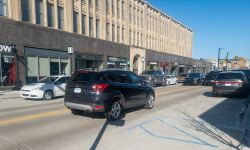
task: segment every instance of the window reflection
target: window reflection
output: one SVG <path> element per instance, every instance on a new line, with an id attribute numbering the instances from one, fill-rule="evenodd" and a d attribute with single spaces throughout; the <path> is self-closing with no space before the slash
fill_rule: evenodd
<path id="1" fill-rule="evenodd" d="M 14 56 L 4 55 L 2 57 L 1 55 L 0 71 L 1 71 L 0 86 L 15 86 L 16 84 L 16 60 Z"/>

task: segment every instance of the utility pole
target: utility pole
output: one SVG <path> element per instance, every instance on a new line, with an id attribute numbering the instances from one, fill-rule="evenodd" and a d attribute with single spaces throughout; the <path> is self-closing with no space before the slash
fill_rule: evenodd
<path id="1" fill-rule="evenodd" d="M 220 51 L 224 48 L 219 48 L 218 55 L 218 66 L 217 70 L 219 71 L 220 67 Z"/>
<path id="2" fill-rule="evenodd" d="M 229 54 L 232 52 L 227 52 L 226 59 L 226 71 L 228 71 L 228 65 L 229 59 L 228 61 Z"/>

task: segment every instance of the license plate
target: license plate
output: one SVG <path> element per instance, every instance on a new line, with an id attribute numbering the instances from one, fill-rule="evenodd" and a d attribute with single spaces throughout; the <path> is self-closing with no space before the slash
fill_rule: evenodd
<path id="1" fill-rule="evenodd" d="M 231 84 L 227 84 L 226 82 L 225 86 L 231 86 Z"/>
<path id="2" fill-rule="evenodd" d="M 81 93 L 81 88 L 74 88 L 74 93 L 78 93 L 77 94 Z"/>

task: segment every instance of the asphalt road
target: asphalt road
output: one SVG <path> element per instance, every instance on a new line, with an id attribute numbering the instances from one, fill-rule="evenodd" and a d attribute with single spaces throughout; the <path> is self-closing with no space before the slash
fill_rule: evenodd
<path id="1" fill-rule="evenodd" d="M 245 104 L 246 99 L 240 99 L 233 97 L 229 98 L 223 97 L 215 98 L 211 97 L 211 87 L 195 86 L 181 86 L 177 85 L 168 87 L 160 87 L 156 89 L 156 102 L 153 110 L 147 110 L 138 108 L 126 111 L 125 115 L 121 120 L 114 122 L 107 122 L 104 116 L 99 114 L 90 114 L 72 115 L 70 111 L 63 106 L 63 98 L 58 98 L 50 101 L 36 100 L 24 100 L 14 93 L 0 93 L 0 150 L 72 150 L 95 149 L 193 149 L 217 149 L 238 148 L 241 135 L 241 114 L 245 109 Z"/>

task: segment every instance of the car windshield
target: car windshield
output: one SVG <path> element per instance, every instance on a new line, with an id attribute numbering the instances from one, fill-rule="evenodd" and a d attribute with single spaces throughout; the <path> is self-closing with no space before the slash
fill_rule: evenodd
<path id="1" fill-rule="evenodd" d="M 199 78 L 200 76 L 200 74 L 196 73 L 192 73 L 188 74 L 188 77 L 191 78 Z"/>
<path id="2" fill-rule="evenodd" d="M 221 80 L 232 79 L 243 79 L 244 77 L 245 76 L 241 73 L 221 73 L 223 74 L 219 74 L 217 78 L 217 79 Z"/>
<path id="3" fill-rule="evenodd" d="M 42 79 L 37 83 L 52 83 L 58 79 L 58 77 L 46 77 Z"/>
<path id="4" fill-rule="evenodd" d="M 155 71 L 153 70 L 150 70 L 142 72 L 142 74 L 147 74 L 151 75 L 155 74 Z"/>

